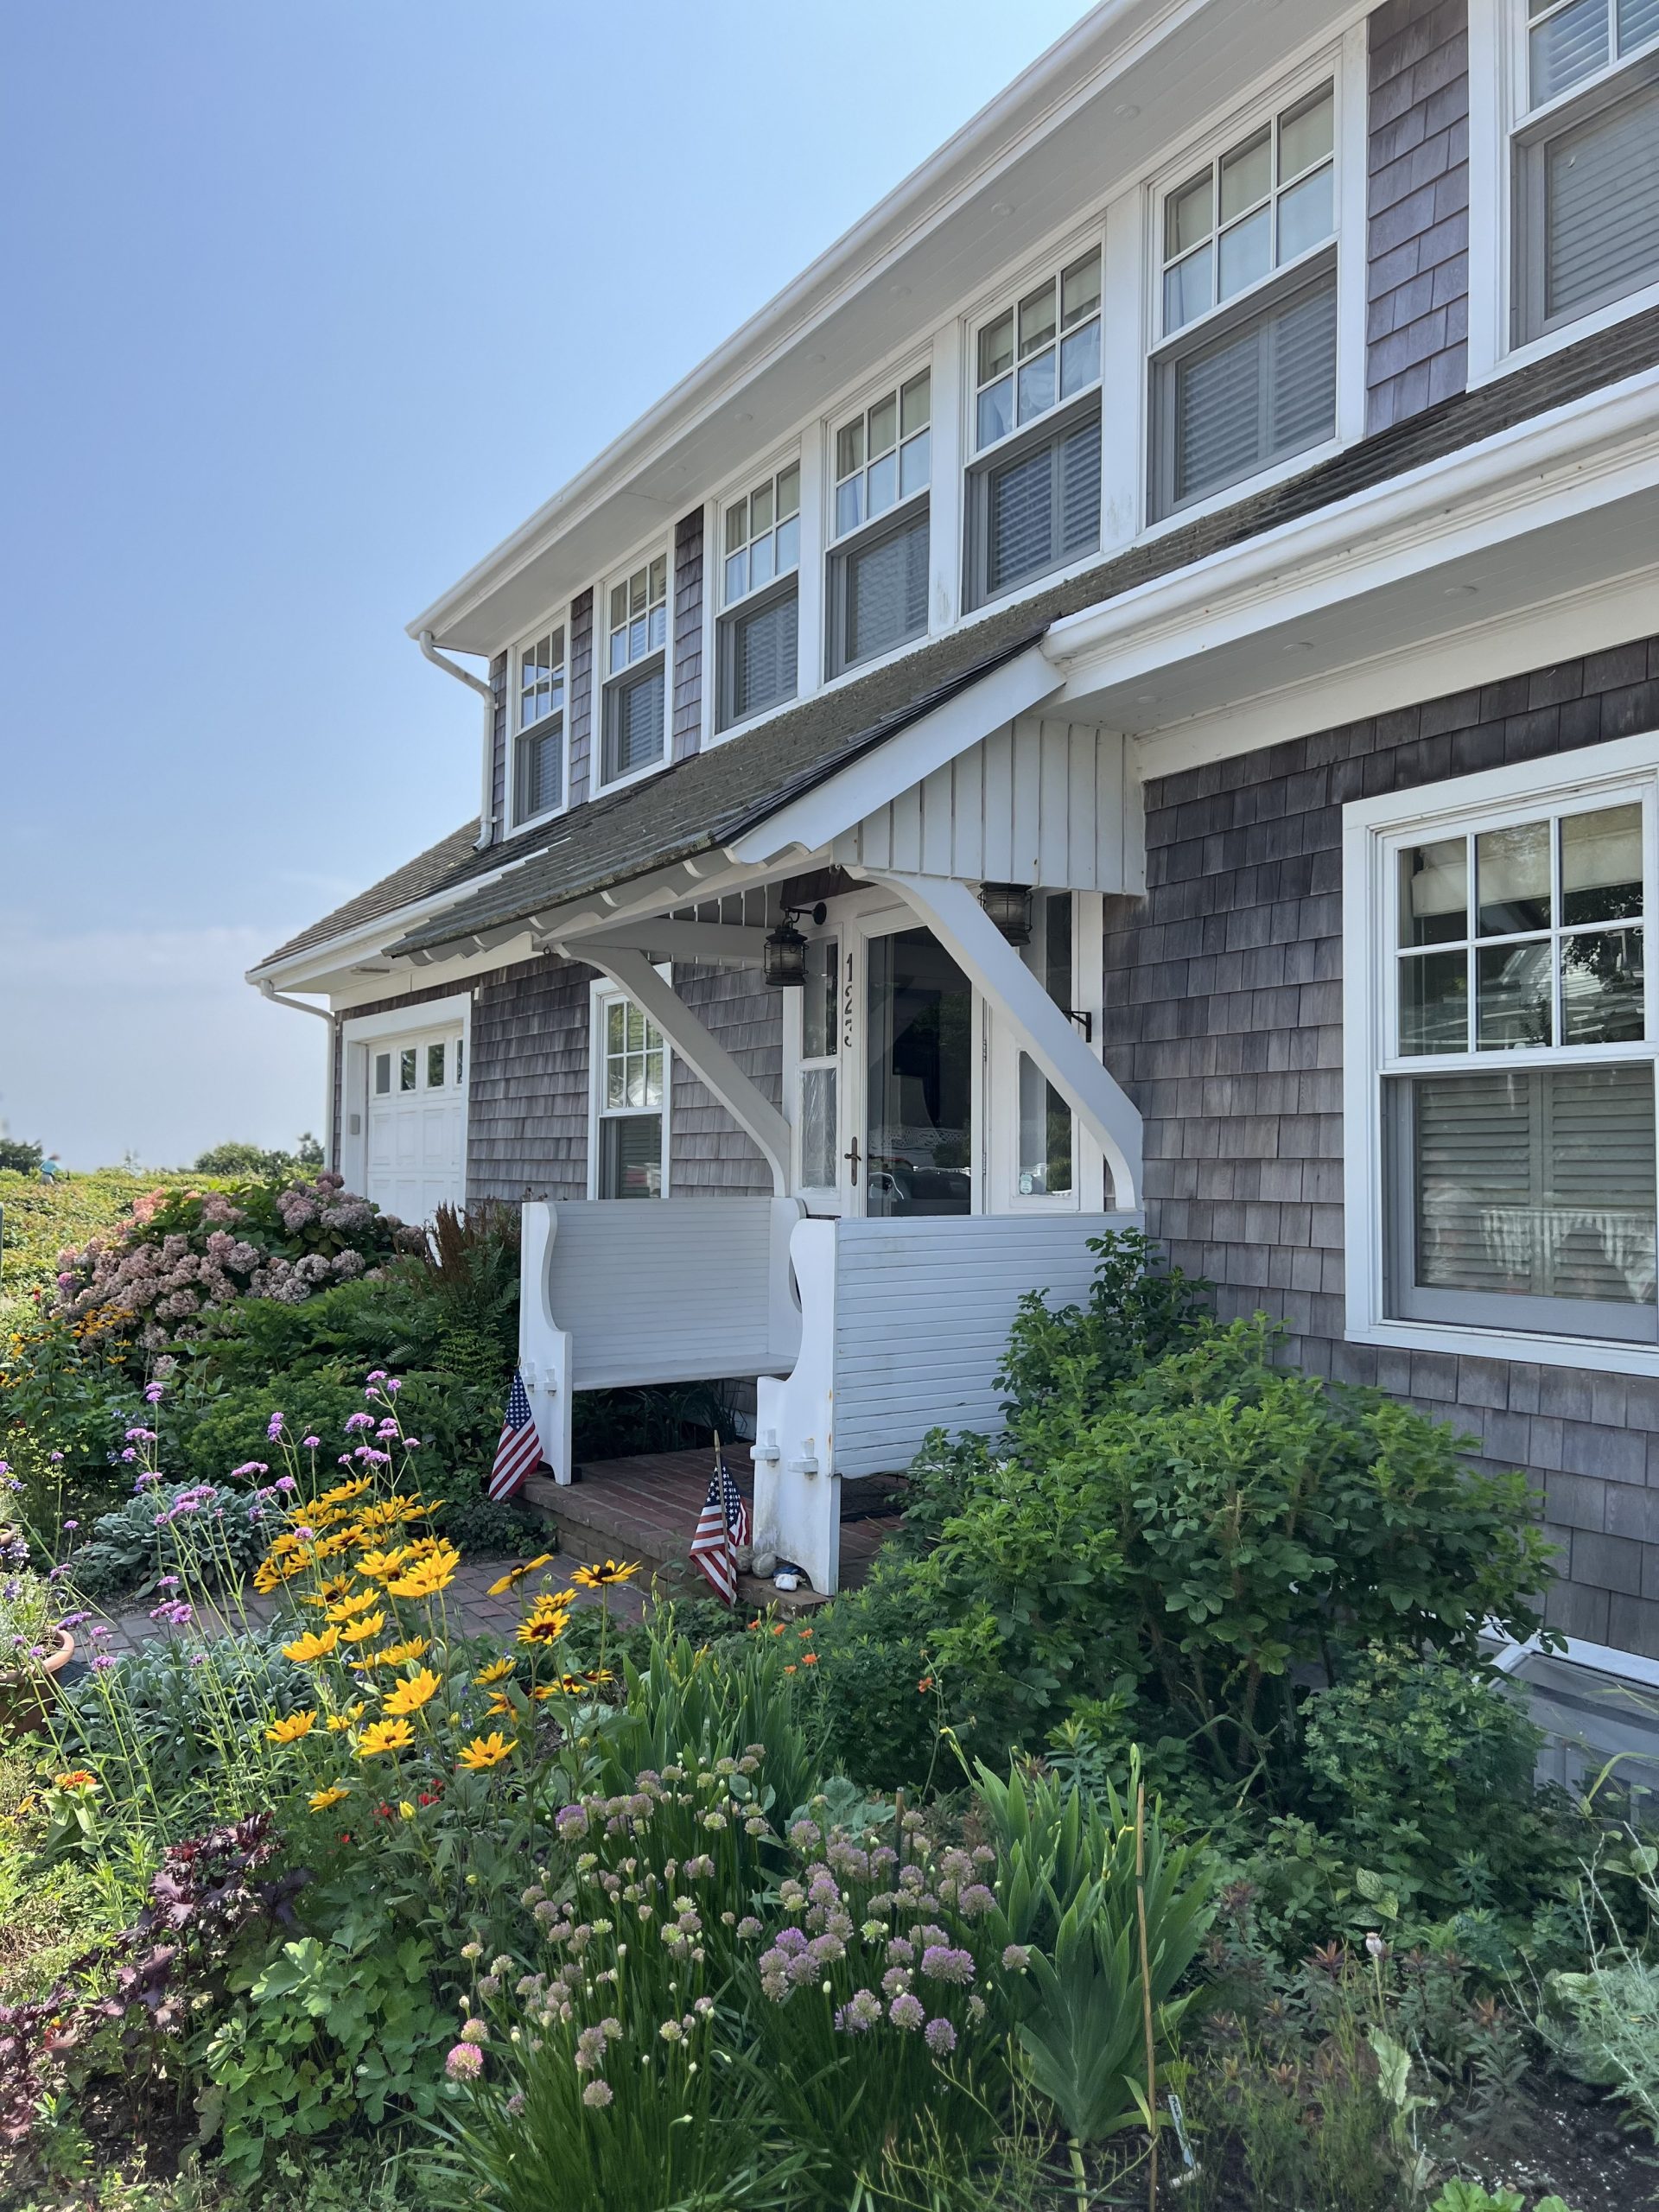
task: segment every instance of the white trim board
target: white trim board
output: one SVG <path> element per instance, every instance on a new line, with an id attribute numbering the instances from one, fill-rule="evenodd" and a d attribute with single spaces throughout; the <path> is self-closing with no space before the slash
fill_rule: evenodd
<path id="1" fill-rule="evenodd" d="M 1383 1062 L 1382 842 L 1422 823 L 1437 834 L 1529 800 L 1554 803 L 1659 773 L 1659 730 L 1346 804 L 1343 810 L 1343 1018 L 1344 1338 L 1376 1346 L 1636 1375 L 1659 1376 L 1659 1345 L 1390 1318 L 1383 1311 L 1383 1187 L 1379 1071 Z"/>

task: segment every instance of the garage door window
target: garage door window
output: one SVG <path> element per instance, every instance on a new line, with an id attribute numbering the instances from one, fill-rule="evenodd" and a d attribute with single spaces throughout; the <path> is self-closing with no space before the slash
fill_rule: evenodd
<path id="1" fill-rule="evenodd" d="M 429 1222 L 441 1205 L 462 1205 L 465 1201 L 465 1097 L 462 1079 L 461 1034 L 455 1028 L 433 1027 L 370 1044 L 366 1056 L 366 1113 L 360 1128 L 350 1127 L 344 1135 L 363 1138 L 360 1171 L 365 1194 L 388 1212 L 408 1223 Z"/>

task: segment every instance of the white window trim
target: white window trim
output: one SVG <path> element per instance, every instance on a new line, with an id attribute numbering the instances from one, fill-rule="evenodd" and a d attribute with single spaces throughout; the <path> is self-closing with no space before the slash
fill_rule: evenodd
<path id="1" fill-rule="evenodd" d="M 1149 543 L 1318 466 L 1364 435 L 1368 227 L 1369 83 L 1366 24 L 1363 16 L 1267 86 L 1262 86 L 1192 138 L 1142 184 L 1139 240 L 1142 342 L 1139 367 L 1140 417 L 1136 457 L 1137 528 L 1133 543 Z M 1208 160 L 1213 160 L 1259 123 L 1288 107 L 1328 77 L 1333 83 L 1334 231 L 1331 238 L 1261 281 L 1255 289 L 1264 294 L 1335 248 L 1337 278 L 1337 352 L 1335 426 L 1332 435 L 1154 520 L 1151 387 L 1154 363 L 1252 296 L 1245 292 L 1166 337 L 1162 328 L 1163 219 L 1165 200 Z M 1129 541 L 1114 538 L 1108 541 L 1115 551 Z"/>
<path id="2" fill-rule="evenodd" d="M 1392 949 L 1385 943 L 1385 854 L 1391 841 L 1418 826 L 1429 836 L 1474 827 L 1483 815 L 1512 816 L 1517 808 L 1605 796 L 1608 804 L 1632 786 L 1659 779 L 1659 731 L 1347 805 L 1344 809 L 1344 1162 L 1346 1337 L 1349 1341 L 1409 1351 L 1433 1351 L 1640 1375 L 1659 1375 L 1659 1345 L 1395 1319 L 1386 1315 L 1383 1278 L 1383 1135 L 1381 1121 L 1381 1087 L 1390 1001 L 1382 979 L 1392 973 Z M 1653 1051 L 1659 974 L 1649 973 L 1649 1052 Z M 1653 816 L 1649 809 L 1648 866 L 1655 866 Z M 1520 1058 L 1535 1065 L 1548 1056 L 1526 1053 Z M 1426 1070 L 1442 1064 L 1425 1055 Z"/>
<path id="3" fill-rule="evenodd" d="M 467 1160 L 470 1096 L 474 1068 L 471 1024 L 473 995 L 469 992 L 389 1008 L 375 1014 L 347 1017 L 340 1027 L 341 1058 L 340 1090 L 339 1171 L 348 1191 L 361 1192 L 366 1177 L 369 1103 L 373 1045 L 391 1037 L 423 1034 L 427 1030 L 460 1026 L 463 1053 L 463 1079 L 461 1088 L 462 1161 Z M 351 1128 L 355 1116 L 359 1128 Z"/>
<path id="4" fill-rule="evenodd" d="M 569 608 L 567 605 L 531 626 L 509 652 L 507 671 L 505 760 L 504 765 L 504 807 L 503 842 L 547 823 L 569 810 L 570 798 L 571 652 Z M 556 627 L 563 635 L 563 683 L 562 770 L 558 803 L 520 821 L 516 819 L 519 739 L 528 732 L 518 721 L 522 703 L 520 683 L 521 657 L 524 650 Z"/>
<path id="5" fill-rule="evenodd" d="M 820 692 L 847 685 L 913 652 L 945 626 L 938 621 L 938 495 L 941 444 L 939 428 L 941 343 L 925 340 L 908 346 L 847 394 L 818 421 L 817 443 L 820 458 L 817 503 L 817 606 L 812 639 L 807 639 L 802 602 L 802 661 L 811 660 Z M 906 512 L 918 510 L 926 503 L 929 529 L 929 586 L 924 629 L 884 653 L 871 656 L 830 672 L 835 594 L 830 582 L 832 567 Z M 874 518 L 868 517 L 843 535 L 836 534 L 836 441 L 839 431 L 890 393 L 899 394 L 905 385 L 925 372 L 930 376 L 929 482 L 924 490 L 898 499 Z M 946 438 L 944 449 L 954 467 L 955 439 Z M 946 403 L 954 406 L 954 380 L 944 388 Z M 801 569 L 804 578 L 806 551 L 804 535 Z M 954 325 L 944 335 L 955 338 Z"/>
<path id="6" fill-rule="evenodd" d="M 703 677 L 699 704 L 701 750 L 718 746 L 799 706 L 807 696 L 813 659 L 807 632 L 811 564 L 822 563 L 820 528 L 821 487 L 815 442 L 808 428 L 781 444 L 755 465 L 735 473 L 703 502 L 704 552 L 701 632 Z M 755 486 L 794 464 L 800 468 L 798 552 L 795 569 L 798 614 L 797 685 L 793 696 L 721 727 L 719 717 L 721 628 L 730 617 L 740 617 L 747 604 L 778 587 L 779 578 L 727 605 L 723 598 L 725 514 L 728 507 Z M 814 597 L 812 620 L 821 620 Z M 674 580 L 671 577 L 671 625 Z"/>
<path id="7" fill-rule="evenodd" d="M 592 1202 L 599 1199 L 600 1136 L 601 1122 L 608 1116 L 602 1112 L 601 1093 L 604 1057 L 604 1029 L 607 1011 L 611 1004 L 627 1001 L 629 995 L 600 977 L 590 982 L 588 1128 L 586 1196 Z M 664 1037 L 663 1099 L 661 1110 L 662 1198 L 665 1200 L 671 1196 L 671 1120 L 673 1055 L 668 1039 Z M 671 969 L 667 963 L 658 963 L 657 972 L 667 982 L 671 982 Z"/>
<path id="8" fill-rule="evenodd" d="M 1533 111 L 1527 105 L 1527 48 L 1524 0 L 1469 0 L 1470 160 L 1468 386 L 1472 389 L 1529 365 L 1659 305 L 1658 281 L 1524 343 L 1513 344 L 1514 304 L 1513 136 L 1519 128 L 1578 101 L 1586 91 L 1631 65 L 1626 59 Z"/>
<path id="9" fill-rule="evenodd" d="M 672 764 L 676 637 L 676 524 L 643 542 L 594 582 L 592 622 L 592 690 L 589 726 L 588 798 L 612 795 L 661 772 Z M 666 556 L 665 638 L 663 649 L 664 684 L 662 750 L 658 760 L 615 779 L 603 780 L 606 701 L 610 687 L 625 682 L 651 655 L 613 674 L 609 670 L 610 639 L 609 601 L 612 589 L 661 554 Z M 705 504 L 704 575 L 705 605 L 708 598 L 708 510 Z"/>

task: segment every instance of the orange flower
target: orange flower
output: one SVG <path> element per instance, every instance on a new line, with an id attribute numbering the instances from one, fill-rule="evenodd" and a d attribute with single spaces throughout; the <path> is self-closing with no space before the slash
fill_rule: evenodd
<path id="1" fill-rule="evenodd" d="M 54 1786 L 61 1790 L 76 1792 L 96 1789 L 99 1786 L 96 1777 L 88 1770 L 72 1770 L 54 1776 Z"/>
<path id="2" fill-rule="evenodd" d="M 817 1655 L 813 1652 L 806 1652 L 802 1656 L 801 1664 L 810 1667 L 817 1664 Z"/>
<path id="3" fill-rule="evenodd" d="M 786 1675 L 794 1674 L 797 1670 L 796 1665 L 792 1662 L 785 1665 L 783 1670 Z"/>
<path id="4" fill-rule="evenodd" d="M 918 1694 L 925 1694 L 934 1688 L 934 1678 L 929 1675 L 918 1681 L 917 1688 Z"/>

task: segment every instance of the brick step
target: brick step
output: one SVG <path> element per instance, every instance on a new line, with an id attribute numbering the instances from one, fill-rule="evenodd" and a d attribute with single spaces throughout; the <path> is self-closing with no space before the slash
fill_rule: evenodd
<path id="1" fill-rule="evenodd" d="M 541 1516 L 557 1535 L 560 1554 L 575 1562 L 607 1557 L 640 1560 L 646 1576 L 658 1581 L 662 1596 L 708 1594 L 708 1586 L 689 1560 L 689 1548 L 695 1523 L 692 1513 L 683 1516 L 681 1526 L 651 1510 L 652 1502 L 619 1497 L 604 1480 L 560 1485 L 549 1474 L 529 1477 L 522 1494 L 525 1503 Z M 793 1592 L 779 1592 L 769 1580 L 746 1574 L 739 1576 L 737 1604 L 757 1611 L 774 1605 L 785 1617 L 809 1612 L 828 1602 L 824 1595 L 804 1588 Z"/>

